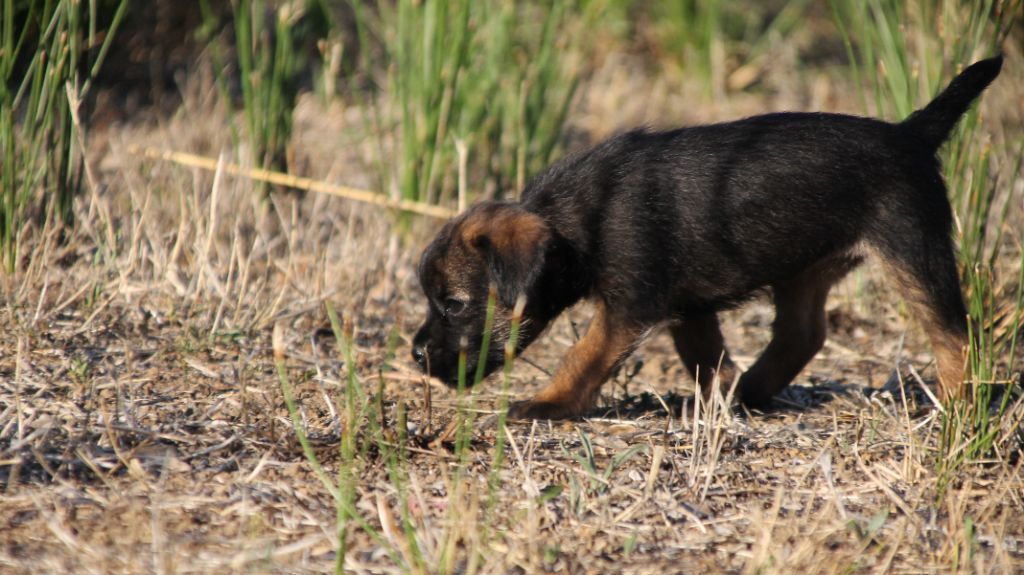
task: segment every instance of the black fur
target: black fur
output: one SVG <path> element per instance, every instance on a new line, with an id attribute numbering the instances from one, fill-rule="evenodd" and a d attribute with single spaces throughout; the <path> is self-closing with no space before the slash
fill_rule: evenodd
<path id="1" fill-rule="evenodd" d="M 1002 55 L 994 58 L 980 61 L 970 66 L 954 79 L 947 88 L 929 103 L 926 107 L 911 114 L 902 124 L 907 131 L 925 140 L 926 145 L 936 149 L 948 138 L 949 134 L 977 96 L 999 75 L 1003 61 Z"/>
<path id="2" fill-rule="evenodd" d="M 636 130 L 614 137 L 592 149 L 559 162 L 530 182 L 523 194 L 522 207 L 542 216 L 569 248 L 559 267 L 549 266 L 530 299 L 546 299 L 552 291 L 544 285 L 569 274 L 581 280 L 572 287 L 574 301 L 597 291 L 615 308 L 623 308 L 651 323 L 694 312 L 723 310 L 741 302 L 761 288 L 789 278 L 815 262 L 866 239 L 888 250 L 907 229 L 923 228 L 930 241 L 951 244 L 951 212 L 934 154 L 964 110 L 999 73 L 1002 56 L 972 64 L 926 107 L 898 125 L 856 116 L 821 113 L 782 113 L 763 115 L 733 122 L 658 132 Z"/>

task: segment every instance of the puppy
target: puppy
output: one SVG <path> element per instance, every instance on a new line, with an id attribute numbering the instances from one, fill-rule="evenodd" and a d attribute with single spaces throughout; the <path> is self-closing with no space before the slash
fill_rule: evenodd
<path id="1" fill-rule="evenodd" d="M 534 398 L 511 405 L 512 417 L 557 419 L 576 416 L 591 407 L 603 382 L 653 328 L 667 324 L 681 359 L 706 393 L 714 376 L 731 385 L 737 372 L 726 351 L 716 314 L 769 288 L 776 310 L 772 340 L 758 360 L 738 380 L 738 396 L 744 404 L 759 408 L 790 383 L 821 348 L 826 338 L 825 301 L 831 287 L 870 253 L 880 260 L 932 340 L 942 397 L 958 396 L 963 388 L 967 327 L 952 238 L 952 215 L 936 152 L 973 101 L 1000 73 L 1002 56 L 971 65 L 928 105 L 897 124 L 854 116 L 820 113 L 777 113 L 726 123 L 656 132 L 641 129 L 622 134 L 556 163 L 527 184 L 520 202 L 482 202 L 447 223 L 423 254 L 417 272 L 429 306 L 425 322 L 413 339 L 412 357 L 427 373 L 455 386 L 460 349 L 467 353 L 467 380 L 472 380 L 482 342 L 489 289 L 496 288 L 496 318 L 483 372 L 488 375 L 501 365 L 513 307 L 520 296 L 526 297 L 516 352 L 527 348 L 561 312 L 583 298 L 592 300 L 596 311 L 586 335 L 569 350 L 549 385 Z"/>

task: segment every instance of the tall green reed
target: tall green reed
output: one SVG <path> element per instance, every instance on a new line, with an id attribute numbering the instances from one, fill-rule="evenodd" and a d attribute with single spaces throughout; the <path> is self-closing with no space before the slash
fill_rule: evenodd
<path id="1" fill-rule="evenodd" d="M 696 80 L 710 97 L 722 97 L 727 89 L 743 89 L 755 81 L 771 46 L 786 36 L 801 23 L 810 0 L 787 0 L 780 5 L 758 6 L 754 3 L 724 2 L 720 0 L 678 0 L 670 2 L 638 3 L 636 7 L 652 21 L 651 29 L 656 46 L 669 62 L 682 67 L 688 80 Z M 739 65 L 733 69 L 729 61 Z"/>
<path id="2" fill-rule="evenodd" d="M 73 223 L 72 200 L 79 189 L 84 175 L 81 125 L 74 120 L 78 111 L 71 108 L 86 99 L 128 7 L 127 0 L 117 2 L 61 0 L 32 1 L 15 5 L 14 0 L 3 0 L 0 18 L 0 159 L 0 195 L 0 247 L 4 268 L 10 274 L 16 269 L 18 258 L 18 235 L 30 217 L 45 217 L 49 212 L 66 225 Z M 112 7 L 113 13 L 107 22 L 100 22 L 100 15 L 109 14 Z"/>
<path id="3" fill-rule="evenodd" d="M 719 0 L 706 1 L 696 0 L 682 0 L 673 2 L 655 3 L 652 16 L 659 22 L 655 26 L 659 45 L 675 57 L 686 70 L 688 77 L 701 79 L 710 94 L 720 93 L 723 89 L 721 77 L 724 61 L 723 2 Z"/>
<path id="4" fill-rule="evenodd" d="M 199 7 L 204 19 L 197 33 L 207 44 L 211 60 L 216 73 L 218 91 L 227 111 L 236 110 L 236 94 L 240 93 L 243 130 L 229 117 L 233 145 L 240 153 L 244 143 L 249 162 L 256 168 L 287 172 L 289 161 L 289 142 L 292 130 L 294 109 L 301 87 L 300 78 L 309 65 L 307 54 L 300 48 L 318 39 L 323 32 L 310 25 L 307 8 L 314 8 L 314 19 L 323 17 L 319 2 L 300 0 L 281 1 L 267 0 L 231 0 L 231 18 L 234 42 L 232 46 L 224 40 L 228 37 L 220 17 L 208 0 L 200 0 Z M 264 194 L 269 190 L 262 182 L 257 189 Z"/>
<path id="5" fill-rule="evenodd" d="M 287 170 L 287 149 L 292 127 L 292 119 L 297 93 L 296 78 L 302 63 L 295 49 L 295 39 L 292 32 L 303 13 L 301 2 L 284 2 L 274 5 L 264 0 L 234 0 L 232 4 L 236 46 L 245 121 L 252 164 L 261 168 L 282 171 Z"/>
<path id="6" fill-rule="evenodd" d="M 976 106 L 963 118 L 940 153 L 956 217 L 962 280 L 966 290 L 971 334 L 967 362 L 968 401 L 955 401 L 945 406 L 937 466 L 946 478 L 966 462 L 990 455 L 1000 434 L 1000 424 L 1017 382 L 1012 373 L 1017 354 L 1016 337 L 1021 325 L 1023 277 L 1000 278 L 998 272 L 1010 242 L 1004 241 L 1005 233 L 1018 234 L 1007 220 L 1015 188 L 1005 180 L 1019 173 L 1024 140 L 1019 132 L 1009 134 L 1017 141 L 990 141 L 978 134 L 979 116 Z M 898 121 L 926 103 L 962 67 L 998 51 L 1021 7 L 1021 0 L 965 2 L 946 0 L 921 0 L 906 2 L 895 0 L 829 0 L 835 21 L 844 39 L 855 84 L 864 86 L 864 106 L 874 113 Z M 993 404 L 996 383 L 1006 384 L 1002 401 Z"/>
<path id="7" fill-rule="evenodd" d="M 599 2 L 512 2 L 457 0 L 434 2 L 399 0 L 393 3 L 352 0 L 360 34 L 363 72 L 379 81 L 369 101 L 373 116 L 369 120 L 381 141 L 380 153 L 394 159 L 380 162 L 381 185 L 397 197 L 432 203 L 450 202 L 456 190 L 456 141 L 468 148 L 469 172 L 477 190 L 493 196 L 511 196 L 524 185 L 526 178 L 549 162 L 555 154 L 580 75 L 579 59 L 585 40 L 581 25 L 599 11 Z M 389 146 L 394 150 L 388 155 L 382 151 Z"/>

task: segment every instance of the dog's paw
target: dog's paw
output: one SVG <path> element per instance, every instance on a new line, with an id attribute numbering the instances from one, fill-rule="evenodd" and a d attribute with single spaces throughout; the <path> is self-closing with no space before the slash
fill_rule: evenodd
<path id="1" fill-rule="evenodd" d="M 527 400 L 512 403 L 509 408 L 508 415 L 510 419 L 519 420 L 545 420 L 543 419 L 554 420 L 567 419 L 578 415 L 579 411 L 574 406 L 558 403 L 546 401 Z"/>

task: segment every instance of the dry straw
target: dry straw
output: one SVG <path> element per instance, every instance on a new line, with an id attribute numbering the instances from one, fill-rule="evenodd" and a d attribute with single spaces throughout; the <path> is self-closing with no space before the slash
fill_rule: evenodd
<path id="1" fill-rule="evenodd" d="M 226 173 L 251 179 L 257 181 L 308 191 L 323 193 L 361 202 L 441 219 L 449 219 L 457 213 L 447 208 L 404 199 L 394 199 L 373 191 L 363 190 L 260 168 L 246 168 L 237 164 L 224 162 L 220 168 Z M 215 172 L 218 170 L 218 160 L 188 153 L 132 146 L 129 150 L 131 154 L 174 163 L 179 165 L 193 167 Z"/>

